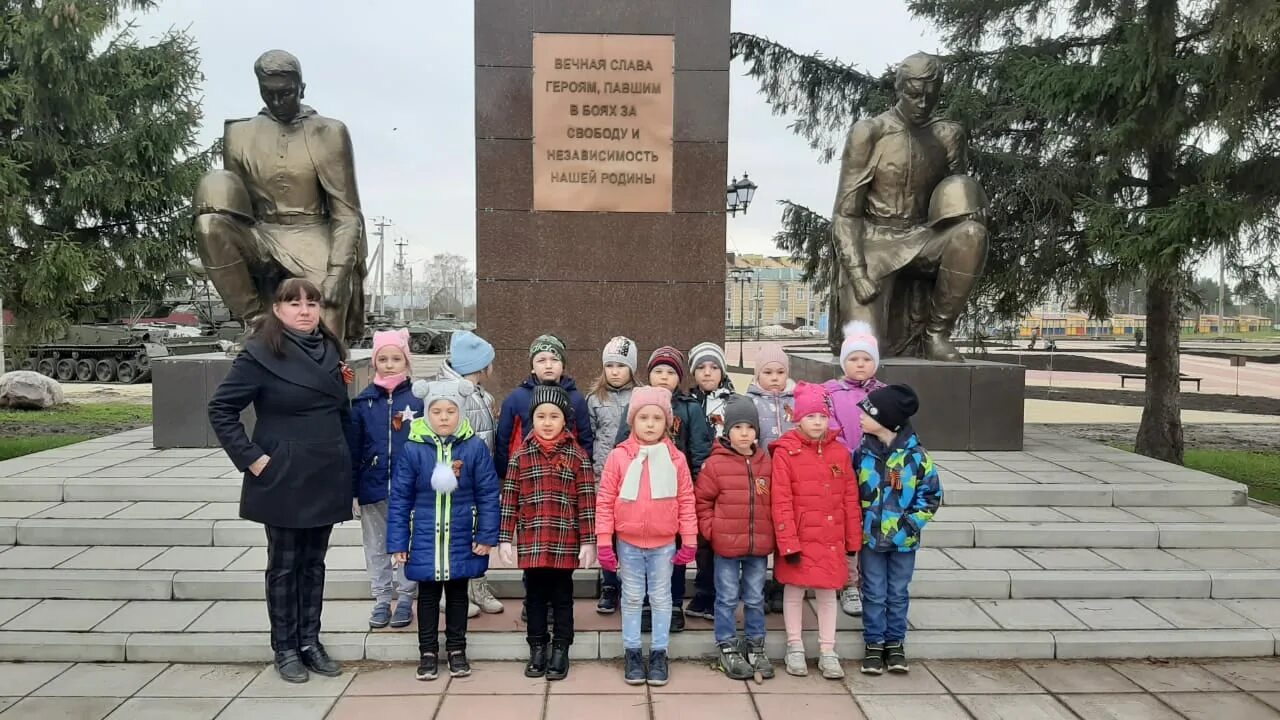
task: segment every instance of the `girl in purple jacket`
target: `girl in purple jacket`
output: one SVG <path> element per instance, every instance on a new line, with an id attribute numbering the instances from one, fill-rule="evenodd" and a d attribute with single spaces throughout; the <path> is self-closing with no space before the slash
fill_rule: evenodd
<path id="1" fill-rule="evenodd" d="M 871 392 L 887 386 L 875 377 L 880 358 L 877 339 L 870 326 L 865 322 L 855 321 L 844 326 L 844 336 L 839 360 L 845 376 L 825 382 L 824 387 L 829 395 L 832 412 L 830 429 L 837 431 L 840 442 L 854 455 L 859 451 L 862 437 L 860 404 Z M 841 594 L 841 608 L 846 614 L 855 617 L 863 614 L 858 590 L 859 578 L 851 575 L 849 584 Z"/>

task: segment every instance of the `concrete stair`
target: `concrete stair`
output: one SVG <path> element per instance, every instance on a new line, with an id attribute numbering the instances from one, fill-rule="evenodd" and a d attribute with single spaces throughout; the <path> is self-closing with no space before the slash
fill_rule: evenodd
<path id="1" fill-rule="evenodd" d="M 1023 453 L 937 453 L 948 502 L 926 531 L 912 587 L 912 654 L 922 658 L 1039 658 L 1276 655 L 1280 641 L 1280 511 L 1248 501 L 1244 485 L 1032 428 Z M 0 463 L 0 660 L 234 662 L 268 660 L 263 581 L 265 535 L 259 526 L 236 518 L 240 478 L 219 450 L 152 450 L 149 431 L 139 430 Z M 358 521 L 336 527 L 327 562 L 325 644 L 340 659 L 411 660 L 416 653 L 413 631 L 368 631 L 370 605 Z M 519 612 L 520 571 L 495 565 L 488 578 L 509 609 L 471 621 L 471 654 L 478 659 L 520 659 L 526 649 Z M 572 652 L 581 658 L 621 656 L 620 617 L 594 613 L 595 570 L 575 573 L 578 639 Z M 673 637 L 672 655 L 698 658 L 712 650 L 711 622 L 690 618 L 687 632 Z M 852 658 L 861 652 L 858 620 L 841 616 L 840 652 Z M 770 643 L 782 653 L 781 617 L 770 616 Z M 817 633 L 812 610 L 805 618 L 809 636 Z"/>

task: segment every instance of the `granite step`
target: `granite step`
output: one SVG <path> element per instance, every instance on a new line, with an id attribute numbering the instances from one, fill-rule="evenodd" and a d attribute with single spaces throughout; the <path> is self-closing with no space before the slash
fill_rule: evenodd
<path id="1" fill-rule="evenodd" d="M 1280 548 L 1280 518 L 1248 508 L 1240 508 L 1238 521 L 1216 521 L 1204 516 L 1200 522 L 1151 522 L 1116 508 L 1093 508 L 1127 518 L 1127 520 L 1089 522 L 1090 514 L 1042 507 L 1005 510 L 1003 518 L 987 509 L 967 517 L 990 517 L 990 520 L 948 521 L 951 508 L 943 508 L 925 529 L 922 543 L 929 548 L 997 548 L 1020 547 L 1068 548 Z M 266 538 L 261 525 L 244 520 L 194 519 L 165 519 L 118 516 L 130 508 L 108 504 L 102 511 L 116 513 L 107 517 L 30 517 L 9 519 L 13 524 L 0 525 L 0 545 L 85 546 L 201 546 L 228 547 L 265 546 Z M 362 541 L 359 522 L 347 522 L 334 527 L 330 545 L 341 547 L 360 546 Z M 62 503 L 54 511 L 75 510 L 78 503 Z"/>
<path id="2" fill-rule="evenodd" d="M 1010 659 L 1191 657 L 1267 657 L 1276 655 L 1280 637 L 1280 601 L 1238 600 L 919 600 L 912 601 L 909 642 L 912 656 L 923 659 Z M 270 659 L 265 604 L 261 601 L 196 601 L 148 602 L 32 600 L 0 607 L 0 661 L 256 662 Z M 338 660 L 404 661 L 415 659 L 417 622 L 404 629 L 368 630 L 369 601 L 326 602 L 324 613 L 324 643 Z M 528 652 L 517 600 L 507 600 L 504 614 L 478 616 L 469 623 L 468 651 L 474 659 L 521 659 Z M 614 659 L 621 656 L 620 615 L 598 616 L 591 601 L 576 603 L 574 656 L 580 659 Z M 697 660 L 715 651 L 711 622 L 689 617 L 686 632 L 671 635 L 671 656 Z M 854 659 L 861 655 L 860 619 L 839 616 L 836 651 Z M 785 643 L 781 616 L 769 615 L 766 622 L 771 654 L 781 658 Z M 805 640 L 810 653 L 816 651 L 816 617 L 811 606 L 804 612 Z"/>
<path id="3" fill-rule="evenodd" d="M 1039 484 L 1024 482 L 967 483 L 943 474 L 945 501 L 948 506 L 1062 506 L 1099 507 L 1239 506 L 1247 504 L 1247 486 L 1219 478 L 1216 482 L 1178 483 L 1153 481 L 1106 484 L 1095 482 L 1071 482 Z M 134 501 L 232 503 L 239 501 L 241 479 L 236 477 L 152 477 L 148 478 L 88 477 L 44 477 L 34 476 L 0 477 L 0 502 L 130 502 Z"/>
<path id="4" fill-rule="evenodd" d="M 1116 569 L 1100 570 L 917 569 L 912 585 L 912 597 L 927 599 L 1055 599 L 1070 598 L 1257 599 L 1280 598 L 1280 568 L 1253 568 L 1245 569 L 1135 570 Z M 58 567 L 50 569 L 30 568 L 0 568 L 0 599 L 205 600 L 258 600 L 264 596 L 262 570 L 153 570 L 87 569 Z M 369 597 L 369 581 L 364 569 L 328 569 L 324 597 L 335 600 L 357 600 Z M 507 599 L 524 597 L 520 570 L 494 569 L 487 575 L 496 595 Z M 588 599 L 596 594 L 597 576 L 596 570 L 579 570 L 574 573 L 575 596 Z M 690 572 L 687 597 L 693 597 L 692 576 Z"/>

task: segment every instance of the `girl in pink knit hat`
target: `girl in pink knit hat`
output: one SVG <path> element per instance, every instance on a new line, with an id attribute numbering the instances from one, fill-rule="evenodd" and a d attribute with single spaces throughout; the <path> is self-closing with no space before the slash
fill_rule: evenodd
<path id="1" fill-rule="evenodd" d="M 860 403 L 873 391 L 887 386 L 875 377 L 880 359 L 877 338 L 869 324 L 855 320 L 845 326 L 839 361 L 844 377 L 825 382 L 823 386 L 829 396 L 832 413 L 830 428 L 837 432 L 839 441 L 853 455 L 860 449 L 862 436 Z M 852 616 L 862 616 L 862 606 L 858 588 L 858 578 L 855 572 L 850 579 L 850 583 L 841 593 L 840 603 L 843 613 Z"/>
<path id="2" fill-rule="evenodd" d="M 351 402 L 354 514 L 361 522 L 362 538 L 374 604 L 369 623 L 372 628 L 408 626 L 412 621 L 416 584 L 405 578 L 403 568 L 394 569 L 386 548 L 389 486 L 395 462 L 408 436 L 411 422 L 424 415 L 423 400 L 412 393 L 411 364 L 408 330 L 402 329 L 374 332 L 373 343 L 374 380 Z M 395 600 L 394 615 L 391 605 Z"/>
<path id="3" fill-rule="evenodd" d="M 795 426 L 794 406 L 795 396 L 795 382 L 789 378 L 789 358 L 780 346 L 770 344 L 762 347 L 755 357 L 754 379 L 746 393 L 755 405 L 760 419 L 760 445 L 766 448 Z"/>
<path id="4" fill-rule="evenodd" d="M 596 525 L 598 558 L 601 568 L 619 573 L 622 587 L 622 638 L 624 650 L 624 679 L 629 685 L 666 685 L 669 671 L 667 652 L 675 604 L 672 593 L 673 566 L 685 566 L 695 558 L 697 523 L 693 482 L 685 457 L 668 435 L 675 420 L 669 390 L 652 386 L 635 388 L 628 409 L 629 435 L 608 456 L 596 500 Z M 647 593 L 652 609 L 651 651 L 646 664 L 642 652 L 642 605 Z"/>

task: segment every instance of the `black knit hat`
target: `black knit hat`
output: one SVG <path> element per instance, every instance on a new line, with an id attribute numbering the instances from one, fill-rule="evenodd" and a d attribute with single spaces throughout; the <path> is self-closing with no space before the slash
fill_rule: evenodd
<path id="1" fill-rule="evenodd" d="M 558 385 L 540 385 L 534 388 L 530 409 L 530 417 L 534 414 L 538 406 L 544 404 L 551 404 L 561 409 L 567 423 L 572 417 L 572 405 L 568 392 Z"/>
<path id="2" fill-rule="evenodd" d="M 871 392 L 859 405 L 860 409 L 883 427 L 895 432 L 899 431 L 919 409 L 918 397 L 913 389 L 906 385 L 891 385 Z"/>
<path id="3" fill-rule="evenodd" d="M 727 431 L 738 424 L 743 423 L 749 424 L 755 430 L 758 437 L 760 432 L 760 425 L 758 412 L 754 403 L 745 396 L 735 394 L 728 396 L 725 400 L 722 411 L 723 417 L 723 427 Z"/>

